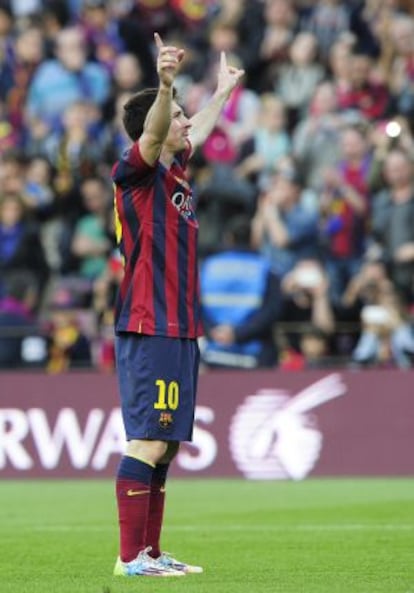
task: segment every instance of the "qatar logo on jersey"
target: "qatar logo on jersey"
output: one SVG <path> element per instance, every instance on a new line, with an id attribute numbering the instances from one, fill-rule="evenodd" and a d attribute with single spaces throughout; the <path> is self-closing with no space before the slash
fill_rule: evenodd
<path id="1" fill-rule="evenodd" d="M 307 476 L 319 459 L 324 437 L 318 428 L 316 416 L 309 412 L 322 404 L 345 394 L 346 388 L 339 374 L 332 374 L 311 385 L 292 397 L 283 389 L 261 389 L 256 394 L 247 396 L 243 403 L 239 406 L 231 422 L 229 437 L 230 452 L 237 467 L 248 479 L 284 479 L 288 478 L 299 480 Z"/>
<path id="2" fill-rule="evenodd" d="M 188 219 L 195 215 L 191 206 L 192 202 L 192 197 L 191 193 L 187 194 L 181 191 L 176 191 L 173 195 L 171 199 L 172 203 L 183 217 Z"/>

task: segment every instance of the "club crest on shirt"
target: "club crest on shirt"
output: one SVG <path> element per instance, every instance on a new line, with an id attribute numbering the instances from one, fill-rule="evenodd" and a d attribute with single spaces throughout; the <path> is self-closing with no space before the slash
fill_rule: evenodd
<path id="1" fill-rule="evenodd" d="M 168 412 L 161 412 L 159 419 L 159 424 L 162 428 L 167 429 L 171 427 L 173 423 L 173 418 L 172 413 Z"/>

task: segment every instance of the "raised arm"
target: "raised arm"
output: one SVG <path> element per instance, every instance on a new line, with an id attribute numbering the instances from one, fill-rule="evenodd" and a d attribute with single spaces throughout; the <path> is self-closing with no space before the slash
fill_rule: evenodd
<path id="1" fill-rule="evenodd" d="M 217 86 L 216 90 L 210 100 L 205 107 L 191 118 L 192 127 L 190 133 L 190 139 L 193 149 L 203 144 L 212 131 L 218 119 L 223 108 L 233 89 L 236 87 L 244 73 L 244 71 L 228 65 L 225 53 L 221 52 Z"/>
<path id="2" fill-rule="evenodd" d="M 157 66 L 157 71 L 159 79 L 159 85 L 156 97 L 147 115 L 144 125 L 143 133 L 139 140 L 139 144 L 142 157 L 148 165 L 153 165 L 159 157 L 163 143 L 167 136 L 171 121 L 171 117 L 173 94 L 173 84 L 185 51 L 172 46 L 165 46 L 162 41 L 159 35 L 155 32 L 154 36 L 156 45 L 158 49 Z"/>

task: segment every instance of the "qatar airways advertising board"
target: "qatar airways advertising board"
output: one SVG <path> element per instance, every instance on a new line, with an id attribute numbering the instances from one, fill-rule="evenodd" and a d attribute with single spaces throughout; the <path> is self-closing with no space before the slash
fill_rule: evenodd
<path id="1" fill-rule="evenodd" d="M 299 480 L 314 476 L 414 476 L 414 372 L 394 370 L 330 372 L 311 371 L 294 373 L 272 371 L 210 372 L 200 376 L 193 443 L 184 443 L 174 464 L 173 475 L 180 477 L 243 477 L 247 479 L 286 479 Z M 0 377 L 0 477 L 5 478 L 69 478 L 113 476 L 125 444 L 115 376 L 91 373 L 73 373 L 54 376 L 32 373 L 2 373 Z"/>

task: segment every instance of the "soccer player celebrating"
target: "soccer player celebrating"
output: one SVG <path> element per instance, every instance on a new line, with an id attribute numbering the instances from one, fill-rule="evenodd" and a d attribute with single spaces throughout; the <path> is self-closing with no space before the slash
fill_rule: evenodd
<path id="1" fill-rule="evenodd" d="M 124 107 L 123 124 L 133 144 L 114 166 L 112 174 L 115 190 L 115 218 L 117 234 L 125 270 L 117 301 L 115 316 L 116 346 L 116 364 L 127 447 L 118 469 L 116 488 L 120 534 L 120 554 L 115 566 L 114 575 L 180 576 L 190 572 L 202 572 L 202 568 L 179 561 L 160 549 L 160 536 L 163 518 L 166 478 L 170 463 L 177 453 L 180 442 L 191 440 L 193 426 L 199 356 L 197 338 L 200 334 L 200 317 L 198 296 L 197 241 L 198 225 L 193 208 L 191 189 L 185 175 L 185 166 L 194 149 L 205 141 L 212 130 L 227 99 L 243 75 L 244 71 L 228 66 L 224 52 L 220 59 L 217 88 L 209 103 L 189 120 L 175 99 L 174 82 L 185 50 L 165 45 L 156 33 L 158 88 L 143 90 L 128 100 Z"/>

